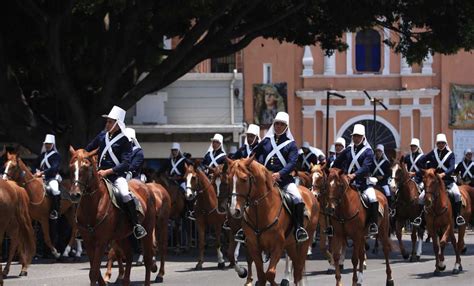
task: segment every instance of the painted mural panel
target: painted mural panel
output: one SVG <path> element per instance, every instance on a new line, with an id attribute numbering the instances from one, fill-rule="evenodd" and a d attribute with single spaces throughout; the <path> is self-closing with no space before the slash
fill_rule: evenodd
<path id="1" fill-rule="evenodd" d="M 287 111 L 287 85 L 286 81 L 281 83 L 263 84 L 254 84 L 253 87 L 254 111 L 254 123 L 260 125 L 262 129 L 267 129 L 272 123 L 276 115 L 280 111 Z"/>
<path id="2" fill-rule="evenodd" d="M 450 106 L 449 127 L 456 129 L 474 129 L 474 85 L 462 85 L 452 84 L 450 91 Z"/>

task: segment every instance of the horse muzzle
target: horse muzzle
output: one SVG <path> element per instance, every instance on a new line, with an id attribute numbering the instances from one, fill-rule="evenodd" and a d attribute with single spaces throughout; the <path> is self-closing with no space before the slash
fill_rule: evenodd
<path id="1" fill-rule="evenodd" d="M 238 207 L 234 207 L 236 208 L 231 208 L 230 212 L 231 212 L 232 217 L 236 219 L 241 219 L 242 217 L 242 212 L 240 208 Z"/>
<path id="2" fill-rule="evenodd" d="M 71 201 L 75 203 L 79 202 L 81 198 L 81 194 L 80 192 L 77 192 L 70 194 Z"/>
<path id="3" fill-rule="evenodd" d="M 334 216 L 335 212 L 335 208 L 331 206 L 330 206 L 326 208 L 326 211 L 327 215 L 332 216 Z"/>

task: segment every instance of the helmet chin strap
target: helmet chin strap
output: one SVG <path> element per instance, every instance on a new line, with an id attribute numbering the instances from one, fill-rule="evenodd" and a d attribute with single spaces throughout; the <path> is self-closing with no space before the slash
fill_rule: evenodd
<path id="1" fill-rule="evenodd" d="M 364 142 L 365 138 L 365 136 L 363 136 L 362 140 L 357 144 L 356 145 L 354 141 L 354 144 L 356 146 L 358 146 Z"/>
<path id="2" fill-rule="evenodd" d="M 285 133 L 286 133 L 286 132 L 288 129 L 288 125 L 286 125 L 286 129 L 285 127 L 284 132 L 283 130 L 280 134 L 276 133 L 276 132 L 275 130 L 275 135 L 280 136 Z"/>

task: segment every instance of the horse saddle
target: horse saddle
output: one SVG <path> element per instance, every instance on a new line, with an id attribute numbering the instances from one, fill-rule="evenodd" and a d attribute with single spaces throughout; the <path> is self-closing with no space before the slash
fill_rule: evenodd
<path id="1" fill-rule="evenodd" d="M 105 178 L 103 178 L 103 180 L 106 184 L 110 199 L 111 199 L 113 205 L 117 208 L 121 210 L 125 209 L 123 208 L 125 207 L 119 192 L 117 188 L 115 187 L 111 181 Z M 135 203 L 136 209 L 142 216 L 145 216 L 145 214 L 142 206 L 140 202 L 136 197 L 136 196 L 131 189 L 130 193 L 132 194 L 133 199 Z"/>
<path id="2" fill-rule="evenodd" d="M 359 197 L 362 204 L 365 209 L 367 210 L 370 203 L 369 204 L 369 199 L 367 195 L 361 192 L 359 192 Z M 384 209 L 383 205 L 379 202 L 378 209 L 379 214 L 383 217 L 384 215 Z M 376 191 L 378 191 L 377 189 Z"/>
<path id="3" fill-rule="evenodd" d="M 278 187 L 279 192 L 282 200 L 284 209 L 287 211 L 290 216 L 292 216 L 294 211 L 294 206 L 293 199 L 290 194 L 286 192 Z M 308 209 L 307 209 L 305 205 L 304 216 L 307 216 L 305 217 L 310 218 L 310 214 Z"/>
<path id="4" fill-rule="evenodd" d="M 452 195 L 452 194 L 448 192 L 448 196 L 451 203 L 451 206 L 454 206 L 454 195 Z M 461 193 L 461 199 L 462 205 L 461 203 L 462 207 L 466 208 L 465 207 L 467 206 L 465 198 L 464 198 Z"/>

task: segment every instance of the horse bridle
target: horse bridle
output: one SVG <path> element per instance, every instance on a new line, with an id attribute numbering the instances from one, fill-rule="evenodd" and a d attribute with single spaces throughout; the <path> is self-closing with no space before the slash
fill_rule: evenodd
<path id="1" fill-rule="evenodd" d="M 91 196 L 97 192 L 98 188 L 95 190 L 91 192 L 86 192 L 85 190 L 89 189 L 90 185 L 91 184 L 89 184 L 93 174 L 93 163 L 91 159 L 87 157 L 83 158 L 83 159 L 88 161 L 91 165 L 90 164 L 90 168 L 88 168 L 88 178 L 86 183 L 82 182 L 79 178 L 73 180 L 73 185 L 78 187 L 81 195 L 86 196 Z M 80 168 L 78 158 L 75 159 L 78 164 L 77 168 Z M 77 170 L 78 172 L 81 170 Z"/>
<path id="2" fill-rule="evenodd" d="M 338 197 L 337 199 L 328 195 L 328 203 L 332 202 L 336 203 L 334 205 L 334 210 L 339 206 L 341 205 L 343 198 L 343 196 L 347 194 L 346 193 L 347 189 L 351 186 L 350 185 L 345 183 L 343 184 L 338 184 L 337 188 L 342 188 L 342 190 L 338 189 L 337 191 L 341 193 Z M 355 214 L 346 219 L 347 218 L 343 218 L 336 216 L 336 213 L 330 214 L 326 212 L 325 215 L 332 217 L 340 223 L 343 224 L 354 219 L 358 215 L 360 210 L 358 209 L 355 213 Z"/>
<path id="3" fill-rule="evenodd" d="M 22 185 L 22 187 L 26 187 L 29 183 L 33 182 L 36 178 L 37 177 L 34 177 L 29 180 L 25 180 L 25 178 L 26 172 L 20 169 L 22 168 L 19 165 L 19 161 L 20 160 L 16 159 L 16 164 L 13 168 L 18 169 L 19 177 L 23 179 L 25 181 L 21 183 Z M 11 168 L 10 166 L 6 173 L 4 173 L 4 176 L 8 179 L 12 179 L 13 177 L 14 176 L 10 176 L 8 171 L 12 169 Z M 12 160 L 8 160 L 7 162 L 12 162 Z"/>

